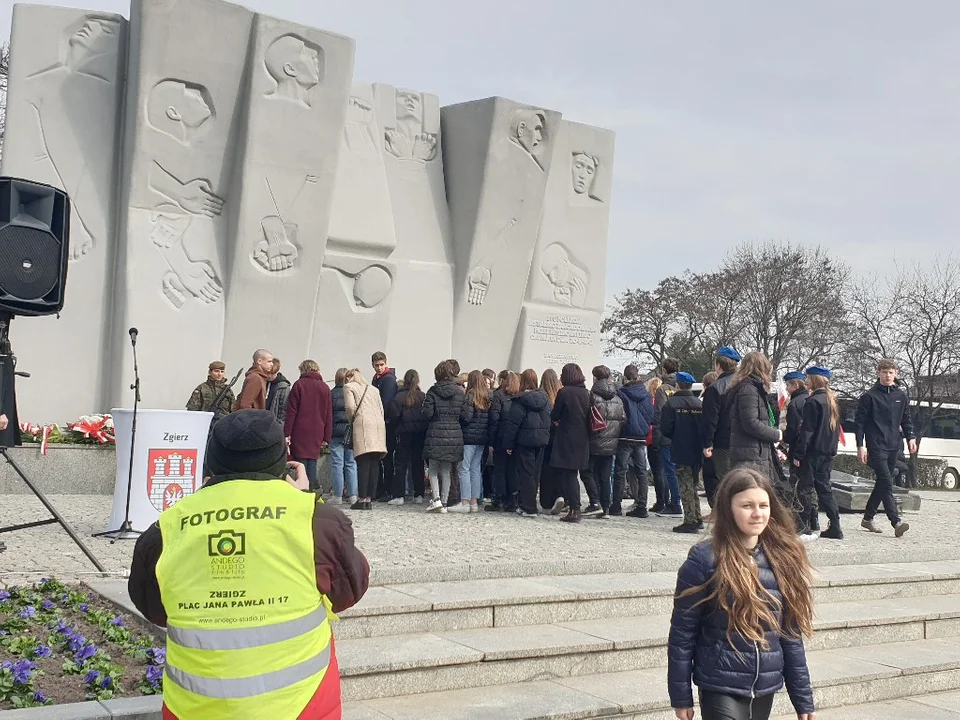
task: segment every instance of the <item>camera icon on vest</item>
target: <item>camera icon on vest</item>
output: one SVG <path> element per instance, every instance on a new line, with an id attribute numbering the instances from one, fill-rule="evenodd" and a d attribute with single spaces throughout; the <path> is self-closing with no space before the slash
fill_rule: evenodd
<path id="1" fill-rule="evenodd" d="M 237 555 L 245 555 L 245 533 L 225 529 L 215 534 L 208 535 L 208 555 L 212 557 L 229 557 Z"/>

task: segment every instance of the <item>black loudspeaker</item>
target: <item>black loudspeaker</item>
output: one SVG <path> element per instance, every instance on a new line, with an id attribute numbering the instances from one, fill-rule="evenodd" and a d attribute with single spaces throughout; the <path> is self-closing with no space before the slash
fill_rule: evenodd
<path id="1" fill-rule="evenodd" d="M 56 314 L 63 308 L 69 253 L 70 200 L 65 192 L 51 186 L 23 179 L 0 177 L 0 312 L 31 316 Z"/>

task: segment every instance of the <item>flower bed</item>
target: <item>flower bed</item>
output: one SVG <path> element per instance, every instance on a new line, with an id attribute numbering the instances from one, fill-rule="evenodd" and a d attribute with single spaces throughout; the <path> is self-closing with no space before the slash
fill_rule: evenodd
<path id="1" fill-rule="evenodd" d="M 98 597 L 51 579 L 45 579 L 32 587 L 12 587 L 0 590 L 0 710 L 161 693 L 165 649 L 154 646 L 155 639 L 146 633 L 135 630 L 135 622 L 127 615 L 114 613 L 110 605 Z"/>

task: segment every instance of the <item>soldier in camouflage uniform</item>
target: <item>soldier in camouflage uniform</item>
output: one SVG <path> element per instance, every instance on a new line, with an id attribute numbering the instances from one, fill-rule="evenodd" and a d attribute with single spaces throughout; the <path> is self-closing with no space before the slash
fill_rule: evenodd
<path id="1" fill-rule="evenodd" d="M 678 390 L 669 397 L 661 412 L 661 433 L 672 441 L 672 456 L 675 463 L 683 511 L 683 523 L 673 528 L 674 533 L 696 533 L 703 529 L 703 524 L 697 487 L 702 461 L 702 402 L 690 392 L 696 378 L 685 372 L 678 372 L 676 376 Z"/>
<path id="2" fill-rule="evenodd" d="M 214 412 L 216 420 L 230 413 L 235 400 L 233 390 L 227 389 L 216 410 L 214 404 L 218 395 L 225 389 L 225 364 L 219 360 L 209 363 L 208 372 L 208 379 L 196 387 L 186 405 L 186 409 L 190 411 L 205 411 Z"/>

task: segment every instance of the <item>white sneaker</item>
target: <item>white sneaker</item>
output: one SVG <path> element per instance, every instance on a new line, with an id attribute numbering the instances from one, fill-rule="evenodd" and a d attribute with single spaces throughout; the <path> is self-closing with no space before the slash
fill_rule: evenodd
<path id="1" fill-rule="evenodd" d="M 475 513 L 479 512 L 481 508 L 480 507 L 479 503 L 477 504 L 472 504 L 469 506 L 469 510 L 471 513 Z"/>
<path id="2" fill-rule="evenodd" d="M 427 508 L 426 512 L 437 513 L 446 513 L 447 510 L 439 499 L 434 499 Z"/>
<path id="3" fill-rule="evenodd" d="M 328 500 L 329 504 L 334 505 L 341 505 L 343 504 L 343 500 L 341 496 L 333 496 Z"/>
<path id="4" fill-rule="evenodd" d="M 566 508 L 567 510 L 567 505 L 563 498 L 558 498 L 553 505 L 549 512 L 552 515 L 560 515 Z"/>
<path id="5" fill-rule="evenodd" d="M 804 543 L 809 543 L 815 541 L 820 537 L 814 533 L 809 534 L 799 534 L 799 540 Z"/>
<path id="6" fill-rule="evenodd" d="M 424 500 L 425 499 L 421 496 L 416 496 L 414 499 L 414 503 L 417 504 L 423 504 Z"/>
<path id="7" fill-rule="evenodd" d="M 387 504 L 396 506 L 403 505 L 404 503 L 404 498 L 400 497 L 398 498 L 394 498 L 388 501 Z"/>
<path id="8" fill-rule="evenodd" d="M 350 495 L 348 500 L 348 504 L 352 505 L 356 503 L 358 500 L 358 496 L 354 495 Z"/>
<path id="9" fill-rule="evenodd" d="M 471 512 L 469 504 L 462 504 L 462 503 L 448 508 L 448 511 L 452 513 L 467 513 Z"/>

